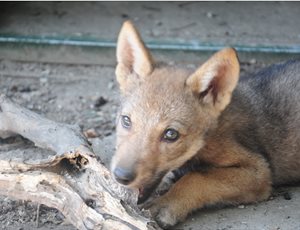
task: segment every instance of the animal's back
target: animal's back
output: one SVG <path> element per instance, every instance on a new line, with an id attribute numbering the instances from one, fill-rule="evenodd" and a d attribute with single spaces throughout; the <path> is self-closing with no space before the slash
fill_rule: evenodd
<path id="1" fill-rule="evenodd" d="M 223 118 L 231 125 L 230 129 L 235 139 L 241 144 L 253 152 L 261 154 L 269 161 L 273 176 L 273 184 L 282 184 L 300 181 L 300 60 L 294 60 L 283 63 L 273 65 L 253 75 L 242 77 L 233 95 L 232 102 L 225 112 Z"/>

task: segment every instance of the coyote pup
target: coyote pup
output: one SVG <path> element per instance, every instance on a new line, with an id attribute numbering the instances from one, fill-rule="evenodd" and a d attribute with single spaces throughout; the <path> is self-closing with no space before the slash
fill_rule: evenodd
<path id="1" fill-rule="evenodd" d="M 121 93 L 121 105 L 118 118 L 117 131 L 117 149 L 112 161 L 111 169 L 117 181 L 132 188 L 140 189 L 139 203 L 144 203 L 157 187 L 165 175 L 172 170 L 177 180 L 165 194 L 157 198 L 148 205 L 154 217 L 163 228 L 167 228 L 185 219 L 188 214 L 207 205 L 251 203 L 267 199 L 270 195 L 272 186 L 300 181 L 300 61 L 292 61 L 271 66 L 252 76 L 245 77 L 239 80 L 239 62 L 235 50 L 231 48 L 223 49 L 214 55 L 194 72 L 161 64 L 156 64 L 149 51 L 145 46 L 139 34 L 131 22 L 127 21 L 122 27 L 117 44 L 117 61 L 116 74 Z"/>

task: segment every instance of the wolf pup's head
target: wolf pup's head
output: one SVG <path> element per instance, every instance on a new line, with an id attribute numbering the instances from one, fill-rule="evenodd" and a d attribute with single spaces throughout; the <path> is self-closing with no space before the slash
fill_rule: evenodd
<path id="1" fill-rule="evenodd" d="M 179 167 L 196 154 L 203 146 L 205 142 L 204 138 L 207 131 L 216 124 L 217 119 L 220 114 L 230 102 L 232 93 L 238 81 L 239 75 L 239 63 L 234 49 L 228 48 L 222 50 L 214 55 L 194 72 L 155 63 L 149 51 L 145 46 L 139 34 L 131 22 L 127 21 L 123 26 L 119 35 L 117 47 L 117 63 L 116 74 L 121 93 L 121 105 L 117 120 L 117 137 L 116 152 L 112 160 L 111 169 L 117 181 L 130 187 L 140 189 L 140 202 L 146 201 L 166 173 Z"/>

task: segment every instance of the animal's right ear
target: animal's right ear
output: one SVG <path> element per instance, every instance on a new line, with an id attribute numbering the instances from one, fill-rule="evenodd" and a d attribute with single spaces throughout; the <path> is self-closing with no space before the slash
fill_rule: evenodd
<path id="1" fill-rule="evenodd" d="M 117 80 L 120 86 L 121 90 L 123 90 L 126 88 L 126 84 L 128 84 L 128 77 L 132 74 L 136 74 L 140 77 L 144 77 L 150 74 L 153 70 L 154 63 L 151 55 L 149 51 L 144 44 L 138 32 L 134 26 L 130 21 L 126 21 L 123 25 L 119 34 L 117 45 L 117 53 L 116 51 L 117 59 L 117 65 L 116 72 Z"/>
<path id="2" fill-rule="evenodd" d="M 225 48 L 215 54 L 191 75 L 187 78 L 186 84 L 192 91 L 194 95 L 202 101 L 203 105 L 209 106 L 218 116 L 226 107 L 230 103 L 231 99 L 232 93 L 238 83 L 240 66 L 236 52 L 233 48 Z"/>

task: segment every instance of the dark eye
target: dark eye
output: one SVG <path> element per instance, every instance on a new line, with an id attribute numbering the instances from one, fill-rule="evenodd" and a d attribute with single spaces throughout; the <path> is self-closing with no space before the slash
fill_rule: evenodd
<path id="1" fill-rule="evenodd" d="M 166 129 L 163 134 L 162 140 L 165 141 L 170 142 L 174 142 L 179 138 L 179 134 L 178 131 L 172 128 L 168 128 L 170 129 Z"/>
<path id="2" fill-rule="evenodd" d="M 131 126 L 131 121 L 129 117 L 124 115 L 122 116 L 121 117 L 121 123 L 124 128 L 129 129 Z"/>

